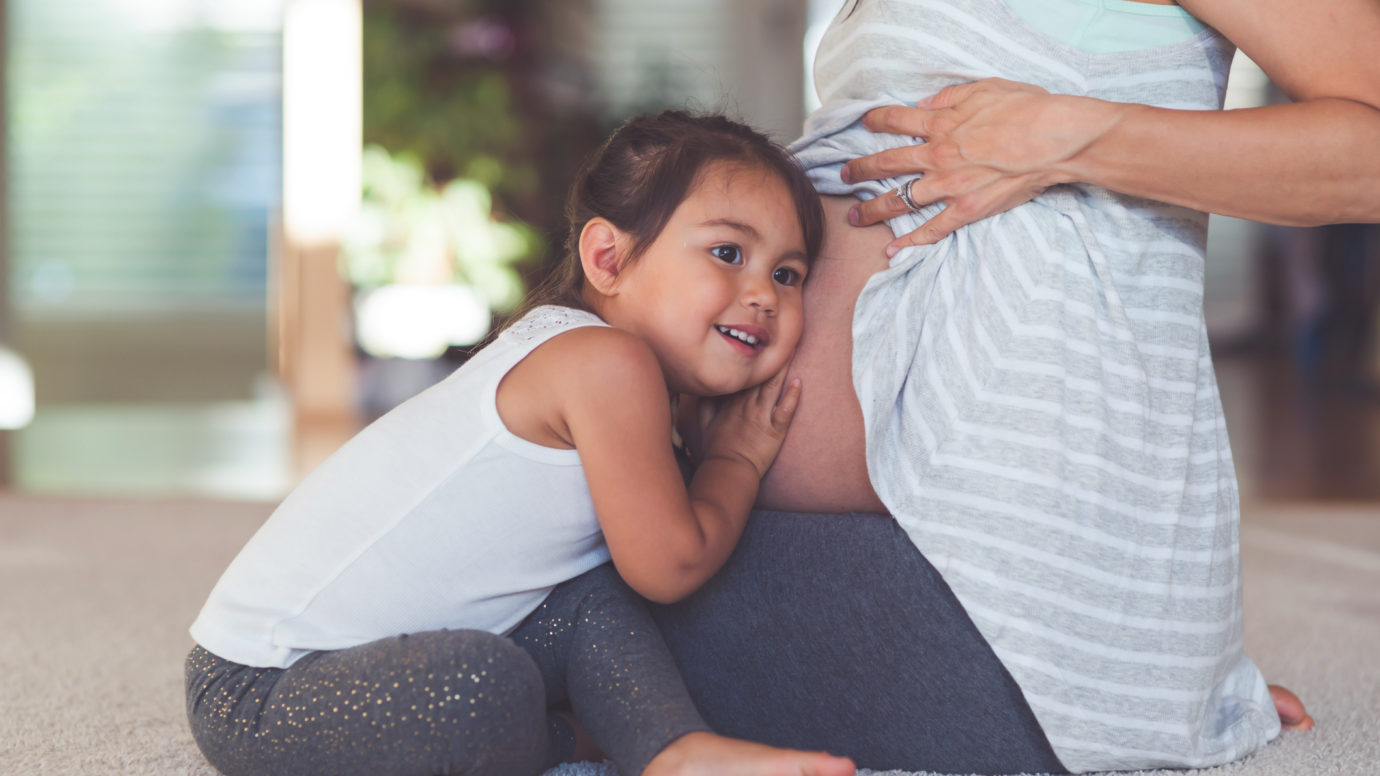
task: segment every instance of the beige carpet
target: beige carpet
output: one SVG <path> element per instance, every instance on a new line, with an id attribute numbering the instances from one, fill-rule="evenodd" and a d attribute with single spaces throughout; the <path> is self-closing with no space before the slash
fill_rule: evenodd
<path id="1" fill-rule="evenodd" d="M 192 744 L 181 709 L 181 662 L 190 643 L 185 631 L 221 570 L 270 510 L 259 504 L 149 502 L 39 499 L 0 494 L 0 774 L 180 774 L 214 776 Z M 1303 697 L 1319 725 L 1311 734 L 1287 734 L 1252 759 L 1212 772 L 1234 776 L 1380 773 L 1380 662 L 1375 645 L 1380 642 L 1380 507 L 1319 507 L 1295 505 L 1249 509 L 1243 532 L 1247 603 L 1247 648 L 1271 680 L 1288 685 Z M 556 769 L 561 776 L 611 776 L 610 768 L 584 765 Z"/>

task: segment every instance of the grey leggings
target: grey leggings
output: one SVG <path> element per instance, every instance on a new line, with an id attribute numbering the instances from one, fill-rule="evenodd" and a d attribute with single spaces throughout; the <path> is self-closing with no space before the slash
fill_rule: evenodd
<path id="1" fill-rule="evenodd" d="M 729 563 L 702 589 L 682 603 L 652 609 L 700 711 L 715 732 L 781 746 L 824 750 L 852 758 L 860 768 L 991 774 L 1064 772 L 1021 692 L 942 579 L 890 516 L 795 514 L 755 511 Z"/>
<path id="2" fill-rule="evenodd" d="M 494 776 L 536 775 L 570 756 L 574 739 L 568 724 L 548 708 L 568 701 L 592 737 L 625 775 L 634 776 L 673 739 L 707 727 L 695 710 L 645 605 L 607 564 L 563 584 L 508 638 L 481 631 L 433 631 L 393 637 L 342 650 L 309 653 L 286 669 L 250 667 L 226 661 L 197 646 L 186 660 L 187 710 L 192 733 L 206 759 L 226 776 L 391 774 Z"/>

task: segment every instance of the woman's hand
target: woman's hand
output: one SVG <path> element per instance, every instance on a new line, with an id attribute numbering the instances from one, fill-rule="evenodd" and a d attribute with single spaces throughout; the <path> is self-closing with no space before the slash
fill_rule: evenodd
<path id="1" fill-rule="evenodd" d="M 873 109 L 863 116 L 863 125 L 870 130 L 912 136 L 926 141 L 861 157 L 845 165 L 842 178 L 847 182 L 895 177 L 917 177 L 910 185 L 910 196 L 918 206 L 942 201 L 946 208 L 916 230 L 893 241 L 886 250 L 892 256 L 902 247 L 934 243 L 965 225 L 1029 201 L 1050 186 L 1074 180 L 1059 168 L 1115 123 L 1120 115 L 1118 103 L 1052 94 L 1037 86 L 995 78 L 947 87 L 915 107 L 890 106 Z M 871 225 L 906 212 L 907 207 L 894 192 L 859 204 L 849 214 L 850 222 L 859 226 Z"/>

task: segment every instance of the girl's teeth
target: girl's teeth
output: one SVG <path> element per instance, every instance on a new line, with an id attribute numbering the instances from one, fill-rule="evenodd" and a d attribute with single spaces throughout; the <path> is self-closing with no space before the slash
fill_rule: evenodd
<path id="1" fill-rule="evenodd" d="M 738 330 L 729 328 L 719 327 L 720 330 L 739 340 L 751 345 L 756 345 L 758 341 L 756 337 L 751 335 L 746 334 Z"/>

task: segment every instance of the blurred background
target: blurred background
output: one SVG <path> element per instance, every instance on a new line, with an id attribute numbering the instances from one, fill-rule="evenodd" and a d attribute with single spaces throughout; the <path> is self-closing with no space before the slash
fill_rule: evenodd
<path id="1" fill-rule="evenodd" d="M 4 78 L 0 235 L 0 488 L 31 493 L 275 500 L 363 424 L 453 370 L 555 259 L 562 239 L 561 204 L 576 165 L 613 127 L 630 114 L 670 106 L 726 111 L 789 142 L 811 107 L 810 62 L 818 36 L 842 3 L 836 0 L 0 0 Z M 1284 228 L 1214 217 L 1208 260 L 1207 316 L 1245 500 L 1380 500 L 1380 399 L 1376 309 L 1380 291 L 1380 234 L 1375 226 Z M 1281 99 L 1257 67 L 1238 57 L 1228 105 L 1253 105 Z"/>

